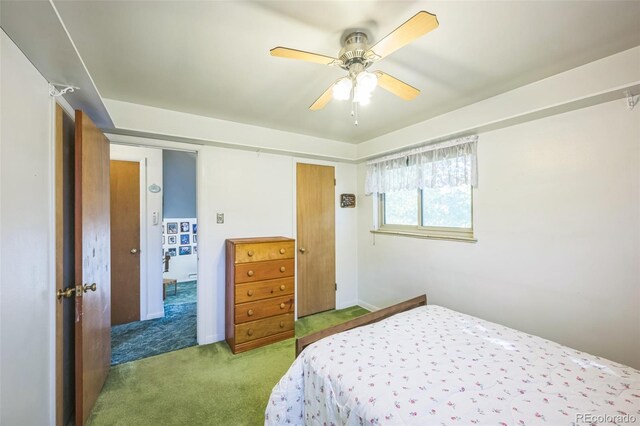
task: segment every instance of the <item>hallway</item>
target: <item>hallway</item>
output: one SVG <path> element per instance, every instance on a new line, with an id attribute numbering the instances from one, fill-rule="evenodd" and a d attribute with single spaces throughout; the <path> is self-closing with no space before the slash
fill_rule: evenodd
<path id="1" fill-rule="evenodd" d="M 112 352 L 111 365 L 116 365 L 188 347 L 197 345 L 196 325 L 197 321 L 197 281 L 178 283 L 177 294 L 173 295 L 173 287 L 169 288 L 164 303 L 165 317 L 161 318 L 113 326 L 111 334 L 112 344 Z"/>

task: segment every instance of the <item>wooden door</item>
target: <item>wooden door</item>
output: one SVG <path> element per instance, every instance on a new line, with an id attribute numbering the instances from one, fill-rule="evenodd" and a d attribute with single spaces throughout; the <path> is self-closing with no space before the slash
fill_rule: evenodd
<path id="1" fill-rule="evenodd" d="M 103 134 L 83 112 L 76 110 L 75 125 L 75 271 L 76 287 L 75 344 L 76 384 L 75 388 L 76 400 L 76 424 L 85 425 L 106 378 L 109 369 L 111 356 L 110 281 L 110 241 L 109 142 Z"/>
<path id="2" fill-rule="evenodd" d="M 336 288 L 335 275 L 335 176 L 334 167 L 297 163 L 297 231 L 298 253 L 298 294 L 297 299 L 298 317 L 301 317 L 335 308 L 335 292 Z"/>
<path id="3" fill-rule="evenodd" d="M 111 262 L 112 266 L 111 281 L 111 325 L 127 323 L 140 320 L 140 166 L 138 162 L 112 160 L 110 164 L 111 238 Z"/>
<path id="4" fill-rule="evenodd" d="M 66 114 L 59 105 L 56 105 L 55 176 L 55 197 L 56 217 L 55 221 L 56 237 L 56 288 L 60 290 L 75 289 L 74 244 L 74 168 L 75 164 L 74 151 L 74 126 L 73 119 Z M 74 370 L 75 366 L 74 351 L 75 296 L 71 291 L 67 297 L 59 297 L 56 304 L 56 426 L 67 426 L 74 415 L 75 403 L 75 377 Z"/>

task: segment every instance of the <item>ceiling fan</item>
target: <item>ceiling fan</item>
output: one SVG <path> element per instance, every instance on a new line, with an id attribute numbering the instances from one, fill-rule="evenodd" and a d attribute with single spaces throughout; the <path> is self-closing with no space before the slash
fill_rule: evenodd
<path id="1" fill-rule="evenodd" d="M 385 37 L 373 45 L 369 45 L 368 34 L 363 30 L 354 30 L 348 33 L 343 39 L 343 47 L 336 58 L 324 55 L 283 47 L 276 47 L 270 50 L 270 55 L 278 57 L 296 59 L 332 66 L 337 66 L 347 71 L 348 75 L 337 80 L 308 108 L 313 111 L 321 109 L 332 99 L 352 101 L 352 115 L 356 116 L 355 122 L 357 126 L 357 109 L 359 105 L 365 105 L 369 103 L 372 92 L 378 85 L 384 89 L 405 100 L 413 100 L 421 91 L 381 71 L 366 71 L 372 64 L 380 60 L 423 35 L 435 29 L 439 25 L 436 16 L 425 11 L 420 11 Z"/>

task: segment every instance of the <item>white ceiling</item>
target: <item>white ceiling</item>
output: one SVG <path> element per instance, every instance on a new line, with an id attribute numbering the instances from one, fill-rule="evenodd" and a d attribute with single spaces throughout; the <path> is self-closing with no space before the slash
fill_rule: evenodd
<path id="1" fill-rule="evenodd" d="M 640 45 L 640 1 L 634 1 L 290 1 L 55 1 L 60 15 L 103 97 L 348 142 L 357 143 L 424 120 L 609 55 Z M 324 110 L 312 112 L 307 108 L 343 71 L 338 68 L 269 56 L 269 48 L 283 46 L 334 56 L 340 48 L 340 37 L 345 29 L 366 27 L 377 41 L 420 10 L 426 10 L 437 15 L 440 27 L 374 65 L 371 69 L 380 69 L 422 90 L 415 100 L 406 102 L 379 88 L 375 91 L 370 105 L 361 109 L 359 127 L 353 125 L 348 102 L 332 101 Z"/>

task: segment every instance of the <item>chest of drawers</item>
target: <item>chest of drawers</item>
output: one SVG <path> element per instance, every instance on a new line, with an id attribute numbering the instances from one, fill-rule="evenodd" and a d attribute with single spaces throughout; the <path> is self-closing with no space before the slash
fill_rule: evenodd
<path id="1" fill-rule="evenodd" d="M 234 354 L 292 337 L 294 336 L 294 302 L 295 240 L 283 237 L 265 237 L 261 238 L 226 239 L 226 324 L 225 328 L 226 340 Z"/>

